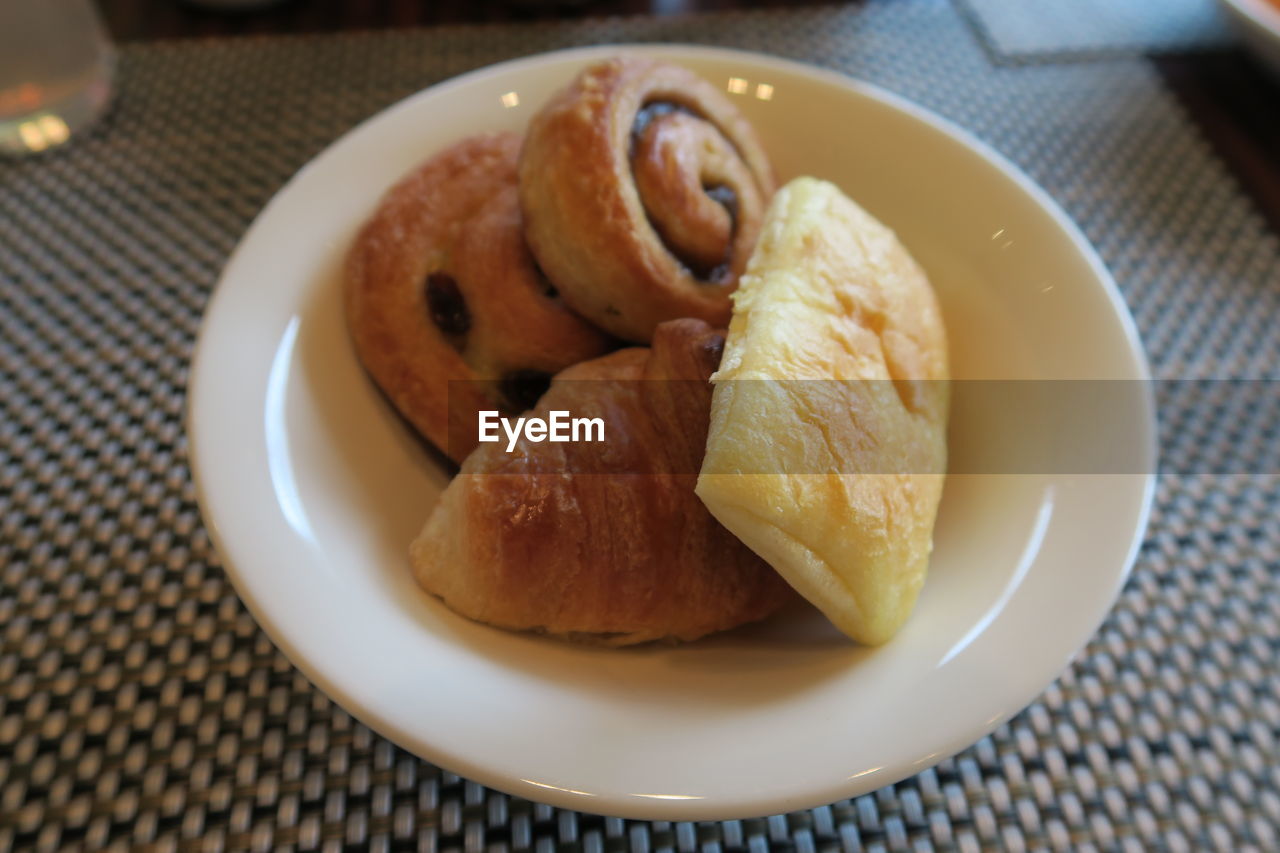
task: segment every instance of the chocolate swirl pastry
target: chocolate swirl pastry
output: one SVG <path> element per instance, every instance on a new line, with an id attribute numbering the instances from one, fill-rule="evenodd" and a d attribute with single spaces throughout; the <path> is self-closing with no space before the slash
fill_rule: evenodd
<path id="1" fill-rule="evenodd" d="M 345 280 L 346 317 L 359 359 L 399 411 L 425 437 L 459 463 L 475 446 L 476 412 L 482 408 L 516 412 L 532 407 L 558 370 L 607 351 L 613 344 L 608 336 L 568 309 L 536 265 L 524 242 L 516 186 L 516 163 L 521 140 L 514 134 L 489 134 L 466 139 L 436 155 L 392 188 L 360 232 L 347 257 Z"/>
<path id="2" fill-rule="evenodd" d="M 730 296 L 756 242 L 764 212 L 775 185 L 772 170 L 753 130 L 729 100 L 711 84 L 684 68 L 630 55 L 587 68 L 532 119 L 520 159 L 520 197 L 530 249 L 573 309 L 613 334 L 632 341 L 647 342 L 660 322 L 690 316 L 717 325 L 727 324 L 731 311 Z"/>

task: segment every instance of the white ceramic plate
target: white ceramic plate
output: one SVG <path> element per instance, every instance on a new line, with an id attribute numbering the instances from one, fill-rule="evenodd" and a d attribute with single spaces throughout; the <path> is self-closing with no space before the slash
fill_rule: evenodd
<path id="1" fill-rule="evenodd" d="M 1236 30 L 1245 43 L 1280 81 L 1280 8 L 1265 0 L 1219 0 Z"/>
<path id="2" fill-rule="evenodd" d="M 952 477 L 943 498 L 930 577 L 909 626 L 883 649 L 855 648 L 811 610 L 798 609 L 759 626 L 683 646 L 602 651 L 468 623 L 414 587 L 405 550 L 447 480 L 361 372 L 345 332 L 339 297 L 339 264 L 355 230 L 388 186 L 426 156 L 462 136 L 483 130 L 516 129 L 584 64 L 617 52 L 605 47 L 538 56 L 481 70 L 418 93 L 359 126 L 306 166 L 267 206 L 232 257 L 207 312 L 191 379 L 190 445 L 204 517 L 236 588 L 262 626 L 303 672 L 356 717 L 406 748 L 454 772 L 513 794 L 589 812 L 650 819 L 721 819 L 784 812 L 856 795 L 906 777 L 967 746 L 1032 701 L 1089 638 L 1117 595 L 1142 535 L 1151 494 L 1151 476 L 1016 475 Z M 1005 160 L 952 125 L 890 94 L 837 75 L 754 54 L 690 47 L 648 48 L 725 86 L 759 130 L 782 178 L 808 172 L 834 181 L 897 231 L 930 273 L 944 304 L 956 377 L 1141 379 L 1148 373 L 1133 324 L 1110 278 L 1078 231 L 1050 200 Z M 980 451 L 992 412 L 969 411 L 953 422 L 952 458 Z M 1153 409 L 1145 396 L 1123 439 L 1140 449 L 1136 470 L 1154 470 Z"/>

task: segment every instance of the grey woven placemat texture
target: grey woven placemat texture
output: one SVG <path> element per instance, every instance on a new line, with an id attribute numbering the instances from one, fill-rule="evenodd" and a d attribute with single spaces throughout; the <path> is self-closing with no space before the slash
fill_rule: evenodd
<path id="1" fill-rule="evenodd" d="M 1014 61 L 1034 61 L 1095 58 L 1108 55 L 1205 48 L 1226 44 L 1233 37 L 1215 0 L 954 0 L 997 58 Z"/>
<path id="2" fill-rule="evenodd" d="M 256 212 L 292 173 L 354 122 L 426 85 L 491 61 L 565 46 L 615 40 L 697 41 L 770 51 L 866 77 L 957 120 L 1020 164 L 1074 215 L 1110 266 L 1134 312 L 1160 376 L 1273 376 L 1280 357 L 1280 245 L 1141 59 L 1053 66 L 997 66 L 945 0 L 873 2 L 857 6 L 666 19 L 633 19 L 290 39 L 252 39 L 131 46 L 123 50 L 118 103 L 108 119 L 69 151 L 0 166 L 0 849 L 377 849 L 727 851 L 843 849 L 1273 850 L 1280 846 L 1280 480 L 1263 476 L 1162 477 L 1148 536 L 1120 601 L 1088 648 L 1033 705 L 959 756 L 875 794 L 783 816 L 701 825 L 631 822 L 553 810 L 473 785 L 400 751 L 345 714 L 296 672 L 247 614 L 221 569 L 197 514 L 181 422 L 187 366 L 203 308 L 223 261 Z M 1169 467 L 1230 435 L 1191 427 L 1166 437 Z"/>

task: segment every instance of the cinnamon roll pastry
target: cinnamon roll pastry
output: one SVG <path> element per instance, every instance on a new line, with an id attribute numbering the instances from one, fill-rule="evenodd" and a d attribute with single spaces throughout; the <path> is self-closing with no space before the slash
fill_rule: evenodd
<path id="1" fill-rule="evenodd" d="M 345 271 L 345 313 L 359 359 L 401 414 L 427 439 L 459 463 L 474 448 L 477 410 L 486 409 L 514 412 L 532 407 L 558 370 L 609 350 L 611 338 L 568 309 L 536 265 L 525 244 L 516 188 L 519 136 L 501 133 L 470 137 L 440 152 L 394 186 L 358 235 L 348 254 Z"/>
<path id="2" fill-rule="evenodd" d="M 707 381 L 719 361 L 724 337 L 701 321 L 687 319 L 659 325 L 651 349 L 630 347 L 560 372 L 532 415 L 544 417 L 553 409 L 605 420 L 606 442 L 533 443 L 522 439 L 510 454 L 502 444 L 483 444 L 466 460 L 410 548 L 414 574 L 421 586 L 467 617 L 504 628 L 541 631 L 566 638 L 618 646 L 660 639 L 688 640 L 766 617 L 793 596 L 788 586 L 773 570 L 712 518 L 693 492 L 708 429 L 711 389 Z"/>
<path id="3" fill-rule="evenodd" d="M 751 253 L 775 182 L 769 162 L 751 126 L 716 87 L 686 69 L 642 57 L 627 56 L 589 67 L 532 119 L 520 159 L 520 197 L 529 244 L 540 265 L 573 309 L 620 338 L 647 343 L 659 322 L 692 316 L 723 327 L 732 313 L 729 298 Z"/>

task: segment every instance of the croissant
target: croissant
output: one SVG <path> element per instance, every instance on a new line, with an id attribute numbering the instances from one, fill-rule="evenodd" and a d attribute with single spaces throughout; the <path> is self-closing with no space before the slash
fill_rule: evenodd
<path id="1" fill-rule="evenodd" d="M 752 127 L 718 89 L 686 69 L 636 56 L 626 56 L 589 67 L 532 118 L 519 162 L 520 196 L 528 242 L 540 265 L 574 310 L 620 338 L 647 343 L 659 322 L 692 316 L 722 327 L 731 313 L 729 297 L 756 241 L 763 213 L 776 184 L 769 163 Z"/>
<path id="2" fill-rule="evenodd" d="M 766 617 L 793 596 L 789 588 L 774 571 L 712 518 L 693 493 L 707 431 L 711 389 L 707 382 L 719 359 L 724 336 L 698 320 L 663 323 L 655 332 L 652 348 L 628 348 L 560 372 L 532 415 L 545 417 L 552 409 L 601 418 L 606 425 L 605 443 L 520 443 L 509 454 L 501 444 L 482 444 L 465 462 L 411 546 L 411 561 L 418 584 L 467 617 L 504 628 L 530 630 L 616 646 L 661 639 L 688 640 Z"/>
<path id="3" fill-rule="evenodd" d="M 393 187 L 358 235 L 347 257 L 344 286 L 346 318 L 359 359 L 396 408 L 420 433 L 457 462 L 473 450 L 475 413 L 483 408 L 517 412 L 533 405 L 558 369 L 606 352 L 613 345 L 609 336 L 569 310 L 537 268 L 525 244 L 516 188 L 516 164 L 521 138 L 503 132 L 468 138 L 440 152 Z"/>

